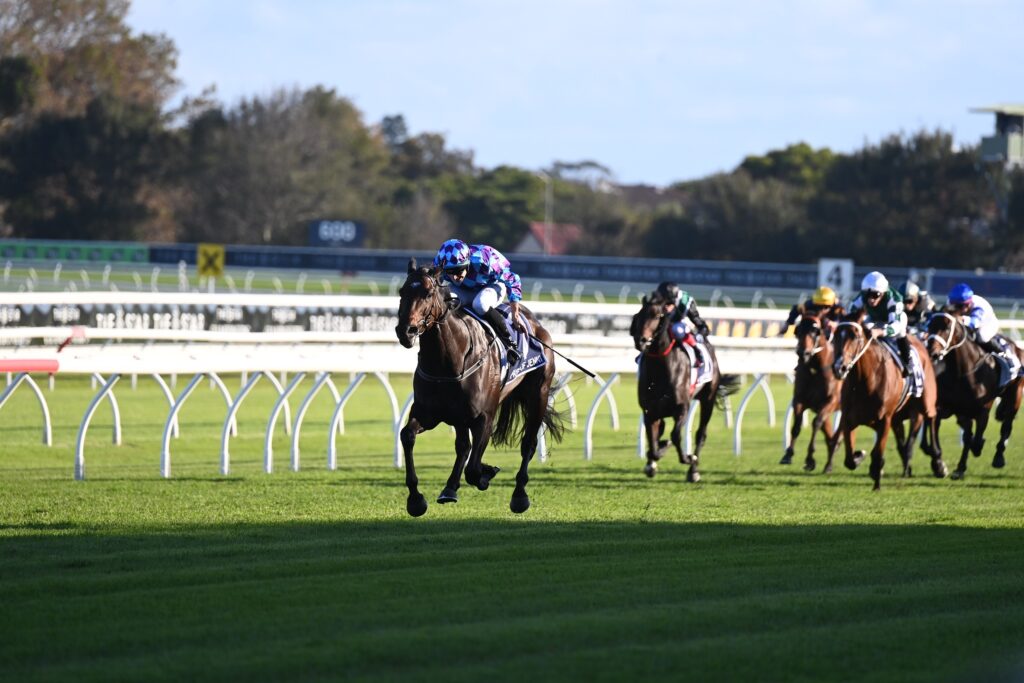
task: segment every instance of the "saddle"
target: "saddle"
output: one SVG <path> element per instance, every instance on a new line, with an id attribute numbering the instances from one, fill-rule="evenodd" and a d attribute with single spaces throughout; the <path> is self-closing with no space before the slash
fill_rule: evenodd
<path id="1" fill-rule="evenodd" d="M 545 366 L 547 362 L 540 342 L 526 332 L 520 332 L 511 324 L 510 315 L 510 307 L 504 303 L 496 307 L 501 314 L 507 329 L 520 353 L 521 359 L 512 368 L 508 365 L 506 349 L 502 343 L 497 344 L 502 366 L 505 371 L 504 383 L 510 382 L 521 375 Z M 490 323 L 477 314 L 472 308 L 467 306 L 462 308 L 464 312 L 480 323 L 492 338 L 497 336 Z M 529 330 L 528 321 L 520 314 L 520 322 L 525 330 Z"/>
<path id="2" fill-rule="evenodd" d="M 999 387 L 1000 389 L 1021 375 L 1022 368 L 1020 363 L 1013 348 L 1013 343 L 1002 335 L 996 335 L 995 339 L 999 345 L 1003 350 L 1003 354 L 992 354 L 998 363 L 1000 370 Z"/>

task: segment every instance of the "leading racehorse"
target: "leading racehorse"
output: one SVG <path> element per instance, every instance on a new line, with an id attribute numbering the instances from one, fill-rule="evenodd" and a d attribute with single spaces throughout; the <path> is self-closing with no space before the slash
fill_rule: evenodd
<path id="1" fill-rule="evenodd" d="M 938 400 L 938 415 L 940 419 L 954 416 L 963 432 L 961 457 L 951 479 L 961 479 L 966 472 L 968 451 L 980 457 L 984 443 L 984 434 L 989 418 L 991 408 L 996 398 L 1001 399 L 995 415 L 1001 423 L 1000 437 L 992 464 L 997 469 L 1005 466 L 1005 448 L 1012 431 L 1013 421 L 1020 407 L 1024 388 L 1024 380 L 1016 378 L 1003 387 L 999 386 L 1001 368 L 994 357 L 976 343 L 971 332 L 960 319 L 948 312 L 936 312 L 929 317 L 927 324 L 927 348 L 937 368 Z M 1014 346 L 1020 358 L 1022 352 Z"/>
<path id="2" fill-rule="evenodd" d="M 841 411 L 840 430 L 843 435 L 846 454 L 844 465 L 852 470 L 864 459 L 863 451 L 853 452 L 854 430 L 861 425 L 869 425 L 876 432 L 876 441 L 871 452 L 870 476 L 874 482 L 874 490 L 879 490 L 884 464 L 884 452 L 890 427 L 896 435 L 897 444 L 903 463 L 903 476 L 911 476 L 910 461 L 922 424 L 931 436 L 925 440 L 926 450 L 932 457 L 932 472 L 937 479 L 946 476 L 947 468 L 942 459 L 936 435 L 936 382 L 932 364 L 919 340 L 911 337 L 910 342 L 917 349 L 923 368 L 924 384 L 921 396 L 913 397 L 894 357 L 863 323 L 863 311 L 838 323 L 833 335 L 834 359 L 833 370 L 843 382 L 840 403 Z M 910 420 L 910 430 L 905 434 L 903 420 Z"/>
<path id="3" fill-rule="evenodd" d="M 522 514 L 531 505 L 527 493 L 528 465 L 537 448 L 539 431 L 543 425 L 553 442 L 562 439 L 563 417 L 548 404 L 555 368 L 550 335 L 525 307 L 519 307 L 529 332 L 544 344 L 545 365 L 504 383 L 501 356 L 495 337 L 490 337 L 481 323 L 462 311 L 442 279 L 440 268 L 420 267 L 411 258 L 406 281 L 399 291 L 400 299 L 396 332 L 399 342 L 408 349 L 419 339 L 418 363 L 413 382 L 414 397 L 408 421 L 400 434 L 405 457 L 408 513 L 415 517 L 423 515 L 429 506 L 420 491 L 412 454 L 417 435 L 443 422 L 456 428 L 456 459 L 450 476 L 437 503 L 456 502 L 463 468 L 466 482 L 484 491 L 499 469 L 481 462 L 489 441 L 509 445 L 521 442 L 521 462 L 510 504 L 511 511 Z"/>
<path id="4" fill-rule="evenodd" d="M 648 446 L 647 461 L 644 471 L 650 478 L 655 475 L 658 463 L 667 444 L 662 438 L 665 427 L 664 418 L 672 418 L 674 423 L 670 438 L 681 463 L 688 465 L 687 482 L 700 481 L 698 466 L 700 453 L 706 439 L 707 426 L 716 403 L 721 405 L 726 397 L 737 390 L 739 378 L 735 375 L 721 375 L 713 349 L 706 345 L 710 357 L 705 362 L 713 364 L 711 380 L 697 388 L 692 380 L 689 356 L 676 348 L 677 343 L 669 332 L 671 317 L 667 308 L 670 302 L 659 294 L 655 293 L 649 297 L 644 297 L 640 311 L 632 318 L 631 331 L 636 349 L 641 352 L 638 371 L 638 400 L 643 413 Z M 683 454 L 681 430 L 686 423 L 693 399 L 698 400 L 701 407 L 694 454 Z"/>
<path id="5" fill-rule="evenodd" d="M 833 353 L 828 329 L 834 324 L 831 320 L 805 314 L 795 328 L 798 361 L 794 376 L 792 407 L 793 411 L 793 422 L 790 434 L 790 442 L 780 462 L 785 465 L 792 464 L 795 442 L 801 430 L 805 411 L 811 410 L 817 413 L 813 421 L 803 470 L 810 472 L 815 469 L 814 447 L 816 434 L 820 429 L 824 434 L 828 455 L 823 472 L 831 473 L 834 452 L 838 444 L 838 432 L 833 433 L 831 417 L 839 407 L 841 382 L 832 371 Z"/>

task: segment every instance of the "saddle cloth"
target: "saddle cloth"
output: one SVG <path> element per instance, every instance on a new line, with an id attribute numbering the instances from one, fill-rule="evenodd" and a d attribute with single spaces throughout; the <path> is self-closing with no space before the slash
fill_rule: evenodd
<path id="1" fill-rule="evenodd" d="M 497 308 L 502 315 L 506 327 L 520 353 L 521 359 L 510 369 L 507 359 L 507 353 L 504 345 L 499 340 L 498 345 L 501 363 L 505 373 L 504 382 L 508 383 L 521 375 L 545 366 L 547 361 L 544 355 L 541 343 L 526 332 L 520 332 L 513 327 L 509 318 L 510 312 L 508 304 L 500 304 Z M 491 336 L 497 336 L 489 322 L 485 320 L 469 307 L 464 307 L 464 311 L 481 323 Z M 525 329 L 529 330 L 529 322 L 520 314 L 520 321 Z"/>
<path id="2" fill-rule="evenodd" d="M 690 389 L 691 394 L 695 393 L 701 387 L 711 381 L 713 376 L 714 368 L 712 357 L 706 345 L 698 341 L 695 348 L 685 344 L 679 344 L 688 356 L 690 364 L 690 376 L 693 380 Z M 700 353 L 703 360 L 703 364 L 698 371 L 696 364 L 696 353 Z"/>
<path id="3" fill-rule="evenodd" d="M 911 366 L 909 374 L 905 382 L 909 384 L 909 389 L 906 393 L 915 397 L 919 397 L 923 394 L 924 382 L 923 367 L 917 349 L 912 345 L 910 350 Z M 899 350 L 894 339 L 882 338 L 883 346 L 891 355 L 901 372 L 903 368 L 903 363 L 900 357 Z"/>

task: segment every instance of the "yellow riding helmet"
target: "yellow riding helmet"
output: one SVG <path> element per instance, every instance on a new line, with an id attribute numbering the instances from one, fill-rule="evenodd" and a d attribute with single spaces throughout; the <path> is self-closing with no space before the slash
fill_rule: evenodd
<path id="1" fill-rule="evenodd" d="M 821 286 L 816 290 L 812 296 L 812 302 L 817 305 L 824 305 L 831 306 L 836 303 L 837 296 L 833 289 L 827 286 Z"/>

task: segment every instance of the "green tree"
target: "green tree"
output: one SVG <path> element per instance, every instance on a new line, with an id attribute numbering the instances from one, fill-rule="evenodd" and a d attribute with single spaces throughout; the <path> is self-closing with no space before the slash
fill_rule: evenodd
<path id="1" fill-rule="evenodd" d="M 45 114 L 28 127 L 6 135 L 0 143 L 0 154 L 10 162 L 0 173 L 0 201 L 5 201 L 4 220 L 12 226 L 14 236 L 24 237 L 79 239 L 137 239 L 151 213 L 142 195 L 149 180 L 158 174 L 168 149 L 168 138 L 161 125 L 159 112 L 150 107 L 103 97 L 93 101 L 82 115 L 70 117 Z"/>
<path id="2" fill-rule="evenodd" d="M 542 200 L 536 191 L 536 178 L 532 173 L 509 166 L 500 166 L 492 170 L 483 172 L 478 175 L 461 174 L 444 176 L 438 186 L 443 206 L 452 217 L 459 236 L 469 242 L 490 244 L 501 251 L 510 251 L 526 236 L 530 221 L 542 212 Z"/>
<path id="3" fill-rule="evenodd" d="M 248 243 L 305 244 L 307 224 L 310 220 L 328 218 L 363 220 L 371 226 L 370 245 L 387 244 L 396 219 L 387 200 L 391 189 L 385 173 L 388 159 L 383 141 L 363 125 L 359 111 L 347 100 L 319 87 L 306 91 L 278 91 L 267 98 L 252 98 L 229 110 L 211 109 L 194 118 L 185 132 L 184 158 L 179 170 L 182 189 L 177 211 L 183 226 L 182 237 L 190 241 L 209 240 Z"/>

